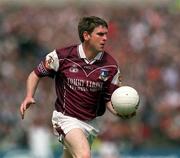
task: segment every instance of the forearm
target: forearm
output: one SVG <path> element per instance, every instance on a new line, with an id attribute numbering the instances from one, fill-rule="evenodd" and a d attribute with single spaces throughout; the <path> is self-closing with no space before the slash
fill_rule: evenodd
<path id="1" fill-rule="evenodd" d="M 38 83 L 39 83 L 40 78 L 36 75 L 34 71 L 32 71 L 28 77 L 26 84 L 27 89 L 26 94 L 27 97 L 33 97 L 36 91 Z"/>

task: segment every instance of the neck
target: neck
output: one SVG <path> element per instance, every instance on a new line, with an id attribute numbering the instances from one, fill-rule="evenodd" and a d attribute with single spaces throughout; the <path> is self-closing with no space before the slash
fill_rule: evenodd
<path id="1" fill-rule="evenodd" d="M 86 43 L 82 43 L 82 46 L 85 53 L 87 59 L 90 60 L 94 59 L 98 53 L 98 52 L 93 49 L 88 45 Z"/>

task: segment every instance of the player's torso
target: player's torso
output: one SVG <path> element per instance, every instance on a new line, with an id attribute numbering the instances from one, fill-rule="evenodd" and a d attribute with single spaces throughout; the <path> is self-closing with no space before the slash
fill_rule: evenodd
<path id="1" fill-rule="evenodd" d="M 60 60 L 60 66 L 57 77 L 60 79 L 56 79 L 56 85 L 58 85 L 59 89 L 57 89 L 57 90 L 60 95 L 61 103 L 60 111 L 66 113 L 71 116 L 77 117 L 80 119 L 84 120 L 88 120 L 94 117 L 95 117 L 97 103 L 101 93 L 106 85 L 106 84 L 111 76 L 113 71 L 113 67 L 108 65 L 103 59 L 103 55 L 100 60 L 96 60 L 92 62 L 88 62 L 84 59 L 79 56 L 79 53 L 77 47 L 73 48 L 72 48 L 71 52 L 64 52 L 64 58 Z"/>

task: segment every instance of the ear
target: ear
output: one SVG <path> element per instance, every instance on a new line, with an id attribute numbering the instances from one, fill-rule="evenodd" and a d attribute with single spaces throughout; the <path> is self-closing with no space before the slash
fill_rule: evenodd
<path id="1" fill-rule="evenodd" d="M 83 34 L 84 40 L 87 41 L 90 39 L 90 36 L 88 32 L 86 30 Z"/>

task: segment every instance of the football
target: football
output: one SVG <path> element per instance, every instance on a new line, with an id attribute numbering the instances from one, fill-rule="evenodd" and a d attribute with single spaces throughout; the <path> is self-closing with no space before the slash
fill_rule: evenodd
<path id="1" fill-rule="evenodd" d="M 119 115 L 123 116 L 130 115 L 135 112 L 138 107 L 140 99 L 139 96 L 138 92 L 133 88 L 129 86 L 122 86 L 118 88 L 113 92 L 113 93 L 111 97 L 111 99 L 112 105 L 114 109 Z"/>

